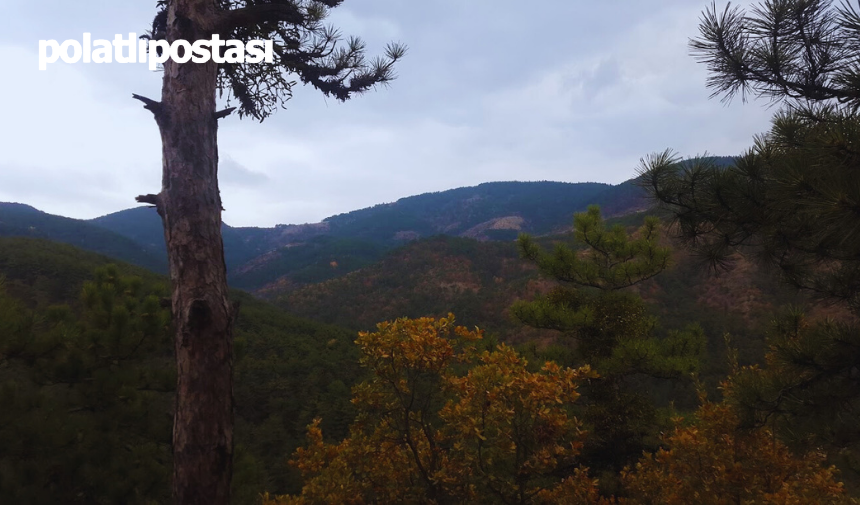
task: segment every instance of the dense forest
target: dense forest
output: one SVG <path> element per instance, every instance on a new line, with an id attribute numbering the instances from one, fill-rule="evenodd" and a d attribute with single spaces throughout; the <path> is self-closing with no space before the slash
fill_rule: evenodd
<path id="1" fill-rule="evenodd" d="M 488 494 L 526 492 L 534 503 L 591 502 L 654 493 L 652 479 L 674 477 L 658 464 L 689 465 L 692 454 L 712 453 L 719 437 L 739 437 L 743 453 L 714 453 L 708 465 L 735 464 L 745 477 L 731 486 L 761 486 L 758 465 L 776 465 L 795 493 L 800 487 L 832 501 L 841 496 L 838 479 L 855 486 L 855 467 L 837 452 L 811 453 L 799 446 L 777 446 L 760 431 L 747 431 L 725 401 L 727 375 L 764 360 L 770 319 L 791 305 L 807 301 L 740 257 L 733 270 L 712 278 L 690 257 L 671 249 L 663 226 L 640 213 L 604 222 L 597 207 L 576 217 L 573 235 L 548 236 L 516 244 L 449 237 L 414 242 L 370 267 L 337 279 L 309 285 L 339 294 L 315 319 L 341 321 L 341 328 L 303 320 L 236 290 L 232 296 L 243 304 L 236 337 L 236 467 L 233 486 L 233 503 L 338 502 L 356 494 L 385 502 L 402 502 L 431 491 L 414 483 L 417 462 L 438 457 L 431 482 L 453 472 L 474 479 L 446 481 L 437 492 L 456 502 L 474 502 Z M 74 496 L 73 503 L 161 503 L 169 498 L 171 395 L 174 380 L 167 313 L 162 303 L 167 281 L 156 274 L 65 245 L 37 239 L 0 239 L 3 339 L 4 448 L 0 494 L 12 502 L 51 503 Z M 430 438 L 417 443 L 417 460 L 380 441 L 398 439 L 411 427 Z M 580 272 L 602 286 L 563 291 L 553 278 Z M 621 261 L 591 277 L 600 263 L 594 245 L 609 244 Z M 480 381 L 488 392 L 510 380 L 516 381 L 493 395 L 516 403 L 489 403 L 468 381 Z M 497 463 L 477 473 L 466 468 L 479 463 L 473 450 L 484 445 Z M 850 320 L 850 312 L 816 307 L 812 318 Z M 504 446 L 510 443 L 531 449 L 518 464 Z M 501 410 L 479 414 L 497 424 L 473 425 L 483 403 Z M 549 430 L 543 438 L 518 440 L 513 433 Z M 820 467 L 821 457 L 838 464 L 842 474 Z M 636 462 L 645 451 L 666 458 Z M 555 488 L 553 475 L 574 471 Z M 596 347 L 584 347 L 580 335 L 588 334 Z M 364 488 L 379 479 L 394 486 Z M 444 314 L 445 306 L 457 309 L 463 317 Z M 400 402 L 407 392 L 414 399 L 408 408 Z M 392 321 L 377 327 L 373 318 Z M 692 473 L 696 467 L 671 466 Z"/>
<path id="2" fill-rule="evenodd" d="M 291 72 L 322 93 L 342 101 L 392 80 L 406 48 L 392 42 L 383 56 L 368 63 L 359 38 L 336 52 L 340 33 L 321 24 L 334 2 L 217 2 L 218 9 L 183 9 L 191 0 L 160 1 L 148 38 L 162 40 L 205 28 L 241 36 L 279 36 L 279 69 L 254 75 L 234 64 L 178 67 L 165 63 L 163 103 L 134 94 L 154 116 L 164 144 L 163 192 L 137 197 L 148 205 L 86 221 L 59 217 L 20 203 L 0 203 L 0 503 L 83 504 L 233 503 L 254 505 L 365 504 L 819 505 L 860 503 L 860 9 L 849 2 L 802 0 L 766 1 L 749 11 L 713 4 L 703 12 L 690 50 L 707 68 L 714 97 L 755 96 L 778 104 L 771 123 L 739 156 L 683 158 L 670 150 L 645 156 L 635 177 L 624 183 L 497 182 L 415 196 L 301 225 L 237 229 L 224 224 L 217 175 L 217 121 L 235 111 L 262 121 L 292 90 L 281 71 Z M 237 106 L 215 112 L 214 92 L 228 87 Z M 178 86 L 189 74 L 198 76 L 195 86 Z M 192 94 L 206 106 L 186 107 Z"/>
<path id="3" fill-rule="evenodd" d="M 0 239 L 0 393 L 3 405 L 0 427 L 0 501 L 6 503 L 162 503 L 169 500 L 171 410 L 175 378 L 168 312 L 160 302 L 167 292 L 165 277 L 66 245 L 35 239 Z M 286 464 L 285 455 L 303 443 L 306 426 L 317 417 L 325 418 L 324 428 L 337 436 L 345 436 L 354 411 L 349 402 L 350 387 L 362 375 L 351 331 L 294 317 L 237 290 L 232 296 L 242 303 L 243 316 L 236 333 L 237 458 L 233 503 L 257 503 L 264 489 L 280 493 L 298 490 L 298 472 Z"/>

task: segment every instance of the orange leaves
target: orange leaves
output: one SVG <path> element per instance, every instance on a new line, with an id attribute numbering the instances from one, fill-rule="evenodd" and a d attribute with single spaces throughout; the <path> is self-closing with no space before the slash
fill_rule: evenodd
<path id="1" fill-rule="evenodd" d="M 264 497 L 264 505 L 345 504 L 393 504 L 518 503 L 534 505 L 566 504 L 609 505 L 616 501 L 599 496 L 597 483 L 576 460 L 586 435 L 571 411 L 580 381 L 597 376 L 589 367 L 571 369 L 549 362 L 535 373 L 524 358 L 505 345 L 478 354 L 475 344 L 481 333 L 454 326 L 452 316 L 442 319 L 404 319 L 378 325 L 378 332 L 361 334 L 362 363 L 374 373 L 370 379 L 354 388 L 354 402 L 359 412 L 347 439 L 335 444 L 325 444 L 318 420 L 308 427 L 308 446 L 298 449 L 292 461 L 306 478 L 301 496 Z M 797 459 L 766 430 L 740 432 L 737 417 L 728 405 L 704 402 L 691 426 L 680 425 L 664 440 L 665 448 L 643 457 L 635 469 L 622 472 L 626 496 L 619 504 L 726 505 L 739 503 L 781 505 L 850 503 L 831 468 L 821 468 L 822 456 L 813 453 Z"/>
<path id="2" fill-rule="evenodd" d="M 378 324 L 376 332 L 361 333 L 357 341 L 362 353 L 361 363 L 374 373 L 369 380 L 355 387 L 353 402 L 360 412 L 348 439 L 334 445 L 324 443 L 318 421 L 309 426 L 307 446 L 298 450 L 293 461 L 307 479 L 301 495 L 296 497 L 263 497 L 266 505 L 324 503 L 569 503 L 598 503 L 596 485 L 581 468 L 568 478 L 584 436 L 577 421 L 568 410 L 578 397 L 577 386 L 582 379 L 596 376 L 587 366 L 573 371 L 548 362 L 539 372 L 529 372 L 526 361 L 508 346 L 500 346 L 493 352 L 477 353 L 475 345 L 482 332 L 454 326 L 453 315 L 440 319 L 404 319 Z"/>
<path id="3" fill-rule="evenodd" d="M 622 476 L 631 497 L 623 503 L 636 504 L 660 503 L 668 505 L 694 503 L 705 505 L 728 505 L 738 503 L 777 504 L 835 504 L 852 503 L 835 478 L 835 468 L 821 468 L 823 456 L 813 453 L 798 459 L 767 430 L 741 431 L 738 427 L 738 419 L 730 407 L 724 404 L 705 403 L 697 412 L 698 424 L 688 427 L 678 427 L 666 439 L 667 449 L 662 449 L 653 455 L 646 455 L 636 466 L 635 471 L 626 470 Z"/>
<path id="4" fill-rule="evenodd" d="M 470 369 L 465 376 L 451 379 L 450 383 L 455 396 L 440 412 L 448 437 L 459 441 L 452 449 L 452 457 L 474 470 L 482 484 L 495 494 L 517 503 L 522 496 L 533 496 L 540 490 L 554 485 L 547 477 L 561 466 L 572 464 L 581 446 L 580 423 L 566 410 L 580 396 L 576 391 L 579 379 L 596 375 L 587 367 L 573 371 L 548 362 L 539 373 L 528 372 L 527 362 L 509 347 L 502 345 L 493 352 L 485 352 L 480 357 L 480 364 Z"/>
<path id="5" fill-rule="evenodd" d="M 455 354 L 459 353 L 461 358 L 469 356 L 474 350 L 469 344 L 482 338 L 481 330 L 471 331 L 462 327 L 455 327 L 453 315 L 447 317 L 436 320 L 431 318 L 409 319 L 404 318 L 391 322 L 378 323 L 376 332 L 361 332 L 356 342 L 359 346 L 362 354 L 360 362 L 382 377 L 408 368 L 417 372 L 440 373 L 448 367 Z"/>

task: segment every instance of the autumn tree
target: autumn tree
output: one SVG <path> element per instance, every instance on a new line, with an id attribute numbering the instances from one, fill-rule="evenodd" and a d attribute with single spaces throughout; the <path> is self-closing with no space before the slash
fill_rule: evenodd
<path id="1" fill-rule="evenodd" d="M 680 420 L 672 433 L 665 437 L 665 447 L 652 454 L 646 454 L 634 469 L 626 469 L 622 476 L 628 496 L 619 503 L 634 505 L 678 505 L 694 503 L 705 505 L 729 505 L 741 503 L 753 503 L 767 505 L 808 504 L 831 505 L 858 503 L 846 495 L 843 485 L 837 481 L 835 467 L 822 467 L 823 457 L 822 453 L 812 452 L 796 456 L 783 444 L 776 440 L 771 432 L 764 428 L 750 431 L 741 428 L 738 418 L 730 404 L 705 402 L 698 410 L 693 424 L 683 425 Z"/>
<path id="2" fill-rule="evenodd" d="M 860 165 L 860 59 L 860 11 L 850 2 L 784 0 L 763 2 L 749 11 L 728 7 L 719 12 L 714 5 L 702 14 L 699 37 L 691 42 L 691 50 L 710 70 L 708 85 L 725 99 L 752 94 L 785 106 L 774 117 L 770 130 L 754 139 L 754 145 L 729 167 L 719 167 L 705 159 L 682 160 L 670 151 L 653 155 L 643 161 L 642 182 L 674 219 L 679 238 L 714 269 L 732 268 L 733 254 L 744 254 L 777 274 L 787 284 L 811 295 L 821 303 L 837 306 L 855 317 L 860 316 L 860 187 L 857 176 Z M 745 425 L 759 425 L 766 422 L 780 434 L 795 440 L 812 437 L 815 444 L 826 443 L 837 452 L 858 451 L 856 432 L 860 402 L 860 329 L 852 321 L 811 323 L 797 313 L 780 318 L 769 338 L 770 352 L 764 367 L 743 373 L 744 388 L 737 388 L 735 398 Z"/>
<path id="3" fill-rule="evenodd" d="M 631 378 L 681 379 L 696 371 L 704 345 L 704 338 L 701 328 L 693 326 L 682 331 L 671 331 L 661 338 L 655 331 L 656 321 L 647 311 L 641 298 L 623 290 L 655 276 L 668 267 L 670 259 L 669 249 L 660 245 L 660 226 L 657 218 L 648 217 L 641 228 L 632 236 L 620 225 L 607 227 L 597 206 L 591 206 L 587 212 L 574 215 L 574 244 L 557 243 L 551 252 L 546 252 L 528 235 L 520 236 L 519 245 L 523 257 L 537 264 L 541 274 L 560 283 L 546 295 L 515 303 L 510 309 L 515 318 L 529 326 L 561 331 L 579 363 L 591 365 L 600 376 L 584 385 L 583 417 L 591 431 L 584 455 L 593 468 L 614 474 L 652 445 L 646 440 L 653 439 L 659 423 L 653 399 L 632 382 Z"/>
<path id="4" fill-rule="evenodd" d="M 339 31 L 323 23 L 330 9 L 342 4 L 342 0 L 158 0 L 150 38 L 169 42 L 211 40 L 214 34 L 225 40 L 273 40 L 275 61 L 271 64 L 195 62 L 178 63 L 169 59 L 164 64 L 161 101 L 133 94 L 153 114 L 162 138 L 163 170 L 161 192 L 138 197 L 139 202 L 153 204 L 163 220 L 172 286 L 172 308 L 178 376 L 173 440 L 174 464 L 173 486 L 176 503 L 224 504 L 229 501 L 233 443 L 232 356 L 232 327 L 237 311 L 228 298 L 221 228 L 222 205 L 218 183 L 217 121 L 238 108 L 239 115 L 262 121 L 290 97 L 298 80 L 342 101 L 393 79 L 393 64 L 405 54 L 402 46 L 389 45 L 385 57 L 367 61 L 364 42 L 354 37 L 342 44 Z M 217 112 L 218 92 L 236 105 Z"/>
<path id="5" fill-rule="evenodd" d="M 376 332 L 361 333 L 357 342 L 362 353 L 361 362 L 371 373 L 371 378 L 355 387 L 353 401 L 359 413 L 347 439 L 335 444 L 324 443 L 318 420 L 309 427 L 309 445 L 298 450 L 293 461 L 307 478 L 301 496 L 265 497 L 264 504 L 361 503 L 506 503 L 515 504 L 562 503 L 602 503 L 594 481 L 578 463 L 577 456 L 583 436 L 579 423 L 568 410 L 578 397 L 577 388 L 581 380 L 595 375 L 586 367 L 571 370 L 547 361 L 539 371 L 530 371 L 526 361 L 506 345 L 482 353 L 478 348 L 481 332 L 455 326 L 453 316 L 440 319 L 403 319 L 379 324 Z"/>

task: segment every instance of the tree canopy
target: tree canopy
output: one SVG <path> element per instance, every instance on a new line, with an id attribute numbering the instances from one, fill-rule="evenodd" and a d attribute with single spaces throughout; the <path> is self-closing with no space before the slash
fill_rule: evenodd
<path id="1" fill-rule="evenodd" d="M 654 400 L 643 386 L 643 379 L 686 379 L 697 370 L 704 345 L 704 335 L 700 327 L 693 325 L 682 330 L 658 334 L 656 319 L 649 314 L 641 298 L 623 290 L 653 277 L 669 266 L 670 250 L 659 242 L 661 229 L 657 218 L 649 217 L 633 236 L 620 224 L 607 229 L 597 206 L 591 206 L 587 212 L 574 214 L 573 244 L 557 243 L 551 253 L 547 253 L 527 235 L 520 236 L 519 245 L 523 257 L 537 264 L 541 273 L 559 284 L 547 294 L 516 302 L 511 308 L 512 316 L 531 327 L 559 330 L 563 336 L 562 342 L 574 351 L 575 361 L 567 364 L 589 364 L 601 376 L 585 384 L 582 416 L 591 433 L 583 455 L 591 466 L 612 475 L 639 457 L 643 450 L 652 449 L 661 424 Z"/>
<path id="2" fill-rule="evenodd" d="M 860 10 L 847 0 L 834 6 L 832 0 L 766 0 L 753 6 L 749 13 L 729 3 L 719 12 L 715 2 L 702 14 L 699 27 L 700 37 L 692 40 L 690 45 L 693 55 L 708 67 L 709 75 L 707 85 L 714 90 L 712 97 L 721 96 L 727 101 L 739 94 L 745 101 L 748 94 L 778 102 L 785 100 L 801 106 L 811 101 L 835 101 L 856 112 L 860 104 L 860 62 L 856 59 L 860 49 Z"/>
<path id="3" fill-rule="evenodd" d="M 222 95 L 226 95 L 228 104 L 233 100 L 237 102 L 239 115 L 262 121 L 289 100 L 297 83 L 308 84 L 326 95 L 343 102 L 356 94 L 363 93 L 380 84 L 387 84 L 395 78 L 394 64 L 404 56 L 406 49 L 404 45 L 392 43 L 386 47 L 384 56 L 369 59 L 366 55 L 366 45 L 359 37 L 351 36 L 345 39 L 339 30 L 325 23 L 329 10 L 342 4 L 344 0 L 216 0 L 217 11 L 211 31 L 228 40 L 272 40 L 274 44 L 274 62 L 270 64 L 252 63 L 221 63 L 218 67 L 217 85 Z M 157 0 L 158 12 L 147 37 L 157 40 L 166 38 L 168 18 L 168 0 Z"/>
<path id="4" fill-rule="evenodd" d="M 839 319 L 812 321 L 799 310 L 778 316 L 768 338 L 770 349 L 764 366 L 740 370 L 728 399 L 741 409 L 740 419 L 746 427 L 768 425 L 785 439 L 806 446 L 823 443 L 832 458 L 843 458 L 843 467 L 857 471 L 857 409 L 860 404 L 860 380 L 856 372 L 860 357 L 860 333 L 856 319 L 860 314 L 860 166 L 860 15 L 853 3 L 810 0 L 775 0 L 760 3 L 749 13 L 728 7 L 719 16 L 714 5 L 703 14 L 700 29 L 702 37 L 691 42 L 691 48 L 710 69 L 709 85 L 727 99 L 750 91 L 785 106 L 774 115 L 771 130 L 755 138 L 753 146 L 729 167 L 719 167 L 705 159 L 682 160 L 669 150 L 642 160 L 641 181 L 676 224 L 677 237 L 717 271 L 732 268 L 736 254 L 743 254 L 775 272 L 789 285 L 813 295 L 821 303 L 835 307 Z"/>
<path id="5" fill-rule="evenodd" d="M 569 369 L 547 361 L 538 371 L 530 371 L 528 362 L 504 344 L 493 350 L 479 351 L 481 332 L 455 326 L 452 314 L 445 318 L 402 319 L 379 324 L 376 332 L 361 333 L 357 342 L 362 352 L 361 362 L 372 374 L 369 379 L 354 388 L 354 402 L 359 412 L 347 438 L 337 444 L 324 443 L 318 420 L 309 427 L 309 446 L 298 450 L 293 461 L 308 479 L 300 496 L 265 497 L 266 504 L 347 503 L 452 503 L 602 503 L 595 484 L 576 460 L 584 436 L 578 420 L 568 410 L 578 397 L 577 386 L 584 379 L 595 376 L 588 367 Z"/>

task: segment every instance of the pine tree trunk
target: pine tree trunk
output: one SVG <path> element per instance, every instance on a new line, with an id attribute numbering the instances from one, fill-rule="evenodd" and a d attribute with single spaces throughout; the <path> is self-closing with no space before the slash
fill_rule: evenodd
<path id="1" fill-rule="evenodd" d="M 161 103 L 152 106 L 162 137 L 163 159 L 162 193 L 152 197 L 163 220 L 172 287 L 172 306 L 177 367 L 177 381 L 173 439 L 173 496 L 176 504 L 220 505 L 229 503 L 233 445 L 232 334 L 234 310 L 229 302 L 221 230 L 221 202 L 217 178 L 218 156 L 215 106 L 217 67 L 215 62 L 178 64 L 170 60 L 165 63 Z M 209 39 L 217 8 L 213 0 L 172 0 L 168 10 L 167 41 Z"/>

